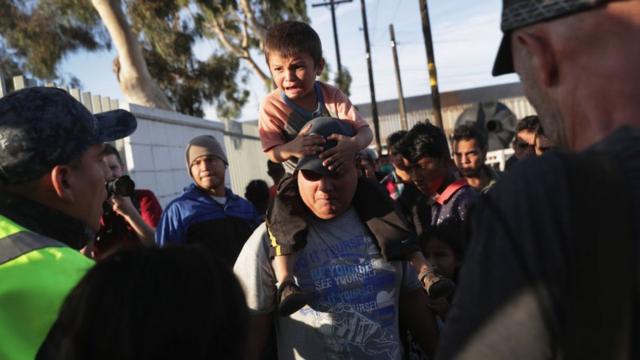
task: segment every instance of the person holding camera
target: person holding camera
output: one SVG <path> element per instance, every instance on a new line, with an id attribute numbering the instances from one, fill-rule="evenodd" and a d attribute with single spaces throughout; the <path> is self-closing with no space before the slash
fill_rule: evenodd
<path id="1" fill-rule="evenodd" d="M 103 213 L 100 230 L 97 234 L 91 254 L 93 258 L 100 260 L 122 248 L 142 244 L 146 246 L 154 246 L 155 229 L 161 217 L 162 209 L 156 197 L 152 191 L 144 189 L 135 189 L 135 185 L 129 177 L 123 174 L 123 164 L 119 153 L 111 144 L 105 144 L 103 152 L 104 160 L 110 171 L 107 186 L 109 196 L 103 205 Z"/>

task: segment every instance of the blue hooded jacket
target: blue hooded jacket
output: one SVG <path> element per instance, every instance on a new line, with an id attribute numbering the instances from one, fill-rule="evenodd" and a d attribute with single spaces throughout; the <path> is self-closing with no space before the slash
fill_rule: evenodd
<path id="1" fill-rule="evenodd" d="M 165 246 L 171 244 L 201 244 L 208 248 L 215 254 L 233 264 L 244 244 L 255 228 L 260 222 L 259 216 L 251 203 L 237 195 L 227 188 L 226 192 L 227 200 L 224 205 L 218 203 L 208 194 L 194 184 L 190 184 L 183 194 L 169 203 L 163 213 L 159 224 L 156 230 L 156 245 Z"/>

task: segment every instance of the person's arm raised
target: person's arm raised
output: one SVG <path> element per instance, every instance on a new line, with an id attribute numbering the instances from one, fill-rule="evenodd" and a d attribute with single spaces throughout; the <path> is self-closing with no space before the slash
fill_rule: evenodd
<path id="1" fill-rule="evenodd" d="M 281 163 L 288 160 L 293 156 L 300 158 L 306 155 L 312 155 L 317 153 L 323 149 L 322 145 L 326 142 L 320 135 L 310 135 L 311 124 L 304 127 L 292 141 L 274 147 L 266 152 L 267 155 L 270 160 L 276 162 Z"/>
<path id="2" fill-rule="evenodd" d="M 337 141 L 337 145 L 334 147 L 321 153 L 319 158 L 323 159 L 323 164 L 330 170 L 339 172 L 342 166 L 345 162 L 353 160 L 358 152 L 368 146 L 371 142 L 373 136 L 371 130 L 367 125 L 366 127 L 359 128 L 353 137 L 346 136 L 338 134 L 333 134 L 327 137 L 327 140 L 333 140 Z"/>
<path id="3" fill-rule="evenodd" d="M 124 218 L 135 232 L 143 245 L 150 246 L 155 246 L 155 229 L 148 225 L 134 206 L 130 197 L 113 196 L 109 200 L 112 205 L 113 211 Z"/>

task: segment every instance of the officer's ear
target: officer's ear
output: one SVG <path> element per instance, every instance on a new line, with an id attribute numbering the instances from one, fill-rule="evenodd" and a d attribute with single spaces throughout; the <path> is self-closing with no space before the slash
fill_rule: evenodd
<path id="1" fill-rule="evenodd" d="M 556 54 L 547 35 L 539 29 L 536 28 L 528 30 L 520 30 L 515 32 L 512 36 L 512 45 L 514 61 L 514 65 L 520 76 L 529 77 L 529 81 L 536 81 L 539 86 L 546 88 L 556 86 L 559 80 L 559 66 L 556 58 Z"/>
<path id="2" fill-rule="evenodd" d="M 50 181 L 52 187 L 57 197 L 61 199 L 66 202 L 73 202 L 74 198 L 73 186 L 74 182 L 72 169 L 70 165 L 56 165 L 51 171 L 49 175 L 46 180 Z"/>

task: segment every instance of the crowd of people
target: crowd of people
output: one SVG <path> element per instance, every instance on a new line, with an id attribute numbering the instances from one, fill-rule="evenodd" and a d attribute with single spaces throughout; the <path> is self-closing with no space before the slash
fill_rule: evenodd
<path id="1" fill-rule="evenodd" d="M 94 114 L 63 90 L 41 87 L 19 90 L 0 98 L 0 359 L 590 359 L 631 359 L 640 357 L 638 295 L 638 207 L 640 203 L 640 131 L 635 116 L 640 88 L 635 79 L 640 52 L 633 45 L 640 34 L 640 0 L 503 1 L 502 40 L 493 75 L 518 72 L 526 94 L 539 114 L 519 120 L 504 173 L 487 163 L 487 133 L 474 123 L 461 124 L 448 135 L 427 120 L 387 137 L 384 157 L 369 147 L 373 136 L 369 126 L 341 90 L 316 79 L 325 67 L 319 35 L 306 23 L 286 20 L 266 32 L 265 57 L 276 88 L 262 101 L 258 123 L 271 185 L 260 179 L 248 183 L 244 199 L 225 186 L 225 173 L 230 164 L 222 146 L 213 135 L 199 135 L 185 144 L 185 167 L 193 182 L 163 209 L 151 189 L 139 189 L 125 173 L 121 155 L 110 143 L 134 133 L 137 120 L 124 109 Z"/>

